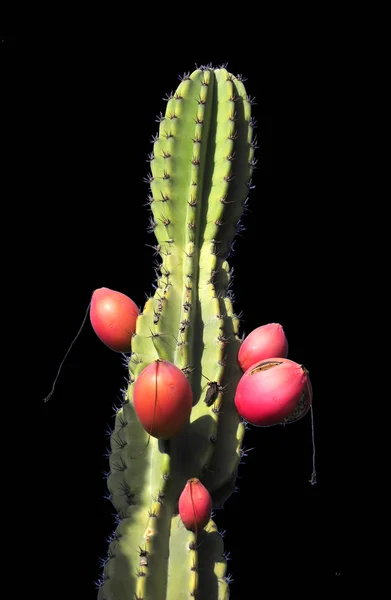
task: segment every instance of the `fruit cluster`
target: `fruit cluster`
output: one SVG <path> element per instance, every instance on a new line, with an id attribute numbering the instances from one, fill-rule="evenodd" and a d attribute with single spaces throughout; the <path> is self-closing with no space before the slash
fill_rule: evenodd
<path id="1" fill-rule="evenodd" d="M 243 374 L 237 386 L 234 401 L 239 415 L 250 424 L 261 427 L 296 421 L 304 416 L 312 404 L 312 391 L 308 371 L 301 365 L 287 358 L 288 342 L 282 326 L 275 322 L 256 328 L 245 338 L 240 347 L 237 359 Z M 192 388 L 185 374 L 177 366 L 166 360 L 157 359 L 144 368 L 135 382 L 134 395 L 134 408 L 141 425 L 150 436 L 164 440 L 169 439 L 177 434 L 189 420 L 193 404 Z M 124 353 L 131 352 L 131 341 L 136 329 L 136 323 L 139 312 L 135 303 L 124 294 L 104 287 L 94 291 L 91 302 L 90 318 L 93 329 L 101 341 L 112 350 Z M 194 531 L 202 530 L 210 519 L 212 504 L 211 496 L 205 486 L 196 478 L 190 478 L 179 499 L 179 513 L 185 528 Z"/>

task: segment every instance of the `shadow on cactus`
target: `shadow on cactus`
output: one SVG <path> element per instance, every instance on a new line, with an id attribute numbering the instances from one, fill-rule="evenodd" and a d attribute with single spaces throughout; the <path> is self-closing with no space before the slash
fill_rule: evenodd
<path id="1" fill-rule="evenodd" d="M 222 540 L 210 515 L 211 508 L 221 507 L 234 490 L 238 466 L 245 451 L 242 446 L 246 425 L 243 417 L 259 426 L 297 420 L 308 410 L 312 396 L 307 372 L 291 361 L 270 369 L 258 364 L 243 372 L 241 367 L 272 358 L 279 364 L 286 359 L 287 346 L 276 341 L 267 327 L 267 339 L 258 339 L 254 351 L 248 343 L 239 365 L 239 319 L 233 310 L 230 287 L 231 273 L 227 260 L 251 185 L 255 146 L 250 100 L 240 77 L 235 77 L 224 68 L 214 69 L 208 66 L 184 75 L 176 91 L 169 95 L 165 113 L 159 119 L 159 130 L 154 139 L 147 180 L 150 186 L 151 229 L 156 236 L 159 261 L 156 291 L 147 301 L 134 326 L 134 308 L 131 302 L 118 302 L 118 292 L 110 290 L 102 295 L 106 308 L 101 309 L 98 296 L 91 302 L 91 322 L 103 342 L 114 350 L 128 352 L 129 380 L 111 437 L 110 470 L 108 485 L 110 498 L 118 514 L 118 526 L 110 541 L 108 555 L 98 587 L 98 600 L 184 600 L 195 596 L 200 600 L 228 600 L 230 580 Z M 277 361 L 274 350 L 283 347 L 285 355 Z M 279 398 L 273 418 L 273 398 L 277 394 Z M 119 307 L 119 318 L 113 313 L 113 305 Z M 281 328 L 272 328 L 281 338 Z M 110 291 L 116 301 L 110 304 Z M 290 373 L 299 380 L 292 383 Z M 97 320 L 95 311 L 104 316 Z"/>

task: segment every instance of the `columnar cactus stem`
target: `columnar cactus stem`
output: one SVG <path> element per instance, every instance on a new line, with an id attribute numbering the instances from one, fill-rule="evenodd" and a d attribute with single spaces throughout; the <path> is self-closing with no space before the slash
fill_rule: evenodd
<path id="1" fill-rule="evenodd" d="M 196 476 L 208 488 L 216 507 L 220 507 L 234 490 L 245 427 L 235 408 L 234 393 L 241 374 L 237 361 L 239 319 L 234 314 L 229 292 L 230 272 L 227 259 L 248 192 L 252 173 L 254 148 L 250 104 L 243 83 L 223 68 L 203 67 L 184 77 L 174 94 L 168 100 L 165 114 L 159 117 L 159 132 L 155 139 L 151 157 L 150 190 L 151 223 L 157 240 L 156 250 L 160 257 L 156 291 L 153 297 L 148 299 L 138 319 L 129 362 L 129 385 L 117 415 L 111 441 L 110 470 L 108 485 L 111 500 L 118 513 L 118 526 L 109 547 L 109 553 L 98 595 L 99 600 L 183 600 L 196 597 L 202 600 L 227 600 L 229 584 L 221 539 L 212 520 L 202 532 L 194 533 L 186 530 L 177 515 L 179 496 L 187 480 Z M 139 422 L 133 406 L 134 384 L 143 369 L 157 359 L 168 360 L 181 369 L 189 379 L 193 394 L 193 407 L 189 423 L 175 437 L 165 441 L 150 437 Z"/>

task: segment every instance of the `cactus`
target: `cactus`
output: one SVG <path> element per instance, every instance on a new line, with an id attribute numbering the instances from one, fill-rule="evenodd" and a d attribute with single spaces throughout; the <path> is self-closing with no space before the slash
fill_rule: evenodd
<path id="1" fill-rule="evenodd" d="M 196 597 L 200 600 L 226 600 L 229 596 L 229 580 L 221 537 L 212 519 L 200 532 L 186 530 L 178 515 L 178 499 L 189 478 L 198 478 L 209 491 L 215 508 L 220 508 L 234 490 L 245 426 L 234 405 L 235 390 L 242 374 L 237 359 L 240 342 L 238 333 L 239 319 L 234 312 L 230 287 L 231 274 L 227 259 L 251 184 L 255 144 L 251 114 L 251 99 L 247 94 L 241 78 L 233 76 L 225 69 L 206 66 L 184 75 L 176 91 L 169 95 L 165 113 L 158 118 L 159 130 L 153 142 L 150 164 L 148 204 L 151 210 L 150 226 L 156 237 L 157 271 L 156 291 L 147 301 L 138 318 L 131 353 L 128 357 L 129 380 L 111 437 L 110 470 L 107 482 L 110 499 L 117 512 L 117 527 L 111 539 L 98 594 L 98 600 L 179 600 Z M 190 420 L 177 435 L 166 441 L 151 437 L 138 421 L 133 402 L 134 385 L 142 370 L 157 359 L 167 360 L 181 369 L 191 383 L 193 402 Z"/>

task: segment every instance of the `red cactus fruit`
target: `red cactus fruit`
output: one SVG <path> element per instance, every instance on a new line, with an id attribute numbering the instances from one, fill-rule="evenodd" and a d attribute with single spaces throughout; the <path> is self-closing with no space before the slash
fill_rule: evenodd
<path id="1" fill-rule="evenodd" d="M 192 391 L 189 381 L 181 370 L 176 366 L 168 361 L 158 359 L 143 369 L 137 378 L 134 387 L 134 407 L 140 422 L 144 428 L 151 436 L 161 439 L 168 439 L 177 434 L 189 420 L 192 408 Z"/>
<path id="2" fill-rule="evenodd" d="M 270 358 L 253 365 L 242 375 L 237 387 L 235 397 L 235 404 L 239 414 L 251 424 L 258 426 L 268 426 L 296 421 L 304 416 L 310 407 L 312 400 L 312 391 L 308 371 L 301 365 L 285 358 Z"/>
<path id="3" fill-rule="evenodd" d="M 279 357 L 286 358 L 288 351 L 288 342 L 282 326 L 277 323 L 269 323 L 253 330 L 244 340 L 240 347 L 238 354 L 238 363 L 244 373 L 249 367 L 258 362 L 273 357 Z"/>
<path id="4" fill-rule="evenodd" d="M 95 332 L 101 341 L 111 349 L 117 352 L 130 352 L 131 348 L 131 339 L 136 329 L 136 323 L 139 312 L 137 305 L 127 296 L 119 292 L 106 288 L 99 288 L 94 291 L 91 299 L 90 316 L 90 321 Z"/>
<path id="5" fill-rule="evenodd" d="M 185 487 L 180 496 L 178 505 L 180 517 L 186 529 L 197 532 L 205 527 L 211 518 L 212 504 L 212 500 L 209 491 L 196 477 L 188 480 Z"/>

